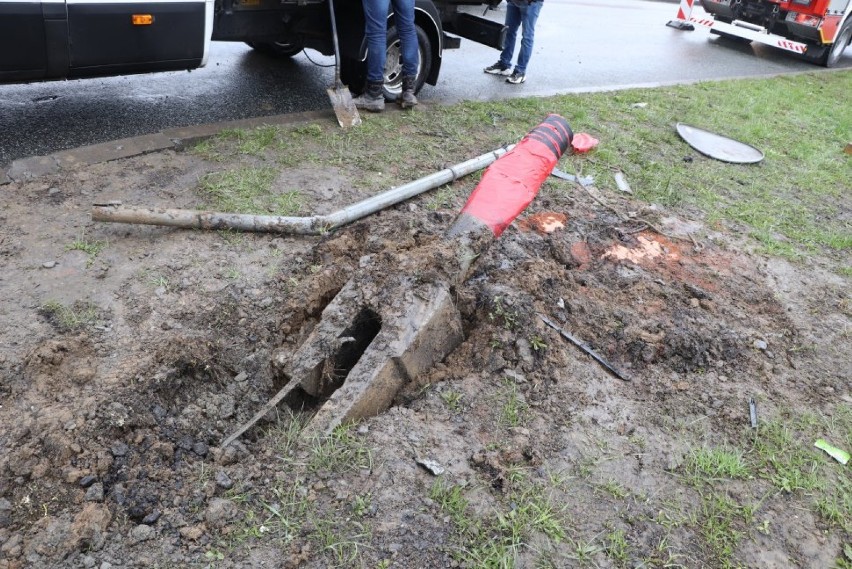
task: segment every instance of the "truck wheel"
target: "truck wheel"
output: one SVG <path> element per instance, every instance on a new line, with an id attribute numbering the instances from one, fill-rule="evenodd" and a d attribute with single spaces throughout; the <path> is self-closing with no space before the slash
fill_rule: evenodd
<path id="1" fill-rule="evenodd" d="M 285 58 L 293 57 L 302 51 L 303 47 L 297 43 L 287 42 L 246 42 L 247 45 L 260 52 L 274 57 Z"/>
<path id="2" fill-rule="evenodd" d="M 402 68 L 401 45 L 397 28 L 393 26 L 388 29 L 388 34 L 384 80 L 384 94 L 387 101 L 395 101 L 402 90 Z M 421 27 L 415 24 L 415 32 L 418 40 L 419 62 L 415 87 L 415 93 L 419 92 L 431 70 L 432 62 L 432 52 L 431 43 L 427 34 Z"/>
<path id="3" fill-rule="evenodd" d="M 832 46 L 828 49 L 822 64 L 829 68 L 834 66 L 839 60 L 844 51 L 852 39 L 852 18 L 848 18 L 844 25 L 839 31 Z"/>

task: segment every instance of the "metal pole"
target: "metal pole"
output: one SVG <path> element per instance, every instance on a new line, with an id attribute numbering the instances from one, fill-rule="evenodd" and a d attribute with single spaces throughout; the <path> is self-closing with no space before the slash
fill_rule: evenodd
<path id="1" fill-rule="evenodd" d="M 157 225 L 198 229 L 226 229 L 256 232 L 269 232 L 308 235 L 316 235 L 352 222 L 484 168 L 515 146 L 511 145 L 487 153 L 366 199 L 327 215 L 304 217 L 292 217 L 227 213 L 179 209 L 126 207 L 119 204 L 94 204 L 91 214 L 94 221 Z"/>

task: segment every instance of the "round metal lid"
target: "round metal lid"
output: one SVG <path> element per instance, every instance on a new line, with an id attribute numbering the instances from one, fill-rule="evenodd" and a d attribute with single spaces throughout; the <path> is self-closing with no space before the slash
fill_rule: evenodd
<path id="1" fill-rule="evenodd" d="M 737 141 L 702 129 L 681 123 L 677 123 L 676 128 L 679 135 L 692 147 L 703 154 L 715 159 L 732 163 L 753 163 L 760 162 L 764 157 L 763 152 L 749 145 Z"/>

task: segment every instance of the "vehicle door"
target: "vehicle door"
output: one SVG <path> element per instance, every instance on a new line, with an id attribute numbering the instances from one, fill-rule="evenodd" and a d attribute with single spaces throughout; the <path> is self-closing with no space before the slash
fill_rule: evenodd
<path id="1" fill-rule="evenodd" d="M 65 0 L 67 5 L 70 77 L 196 68 L 206 63 L 212 27 L 213 0 Z"/>
<path id="2" fill-rule="evenodd" d="M 26 80 L 43 78 L 46 74 L 48 65 L 47 42 L 44 12 L 50 13 L 56 3 L 37 0 L 0 0 L 0 81 Z M 59 3 L 64 11 L 64 0 L 59 0 Z"/>

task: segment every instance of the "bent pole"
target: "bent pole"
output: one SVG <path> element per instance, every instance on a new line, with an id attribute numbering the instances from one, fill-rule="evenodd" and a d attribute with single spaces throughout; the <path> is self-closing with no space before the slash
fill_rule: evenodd
<path id="1" fill-rule="evenodd" d="M 228 213 L 179 209 L 126 207 L 119 204 L 94 204 L 91 213 L 93 221 L 156 225 L 196 229 L 226 229 L 244 231 L 312 235 L 320 234 L 347 224 L 418 195 L 446 184 L 471 173 L 485 168 L 514 147 L 510 145 L 487 153 L 366 199 L 327 215 L 304 217 L 293 217 Z"/>

